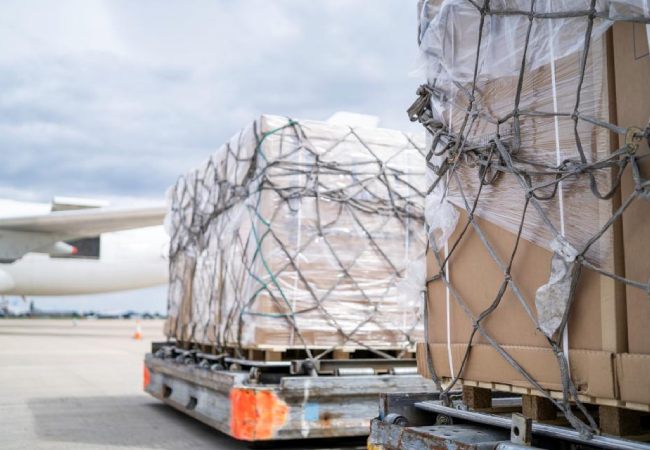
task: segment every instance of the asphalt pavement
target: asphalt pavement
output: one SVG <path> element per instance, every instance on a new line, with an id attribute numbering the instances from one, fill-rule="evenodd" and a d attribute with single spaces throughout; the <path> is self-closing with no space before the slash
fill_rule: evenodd
<path id="1" fill-rule="evenodd" d="M 151 341 L 163 339 L 161 320 L 142 321 L 143 340 L 133 339 L 136 323 L 132 320 L 90 320 L 0 319 L 0 449 L 194 449 L 247 449 L 247 444 L 233 439 L 161 403 L 142 391 L 143 356 L 149 350 Z M 264 448 L 352 449 L 365 448 L 362 440 L 320 440 L 273 444 Z"/>

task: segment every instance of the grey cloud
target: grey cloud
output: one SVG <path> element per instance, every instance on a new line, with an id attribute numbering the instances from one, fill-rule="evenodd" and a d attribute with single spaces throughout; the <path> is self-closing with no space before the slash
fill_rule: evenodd
<path id="1" fill-rule="evenodd" d="M 0 151 L 5 162 L 0 168 L 0 192 L 22 192 L 23 198 L 47 200 L 53 195 L 161 197 L 177 176 L 205 158 L 245 124 L 264 112 L 308 119 L 324 119 L 340 109 L 381 116 L 383 126 L 418 130 L 407 122 L 405 111 L 419 81 L 407 78 L 415 51 L 415 3 L 392 0 L 309 1 L 295 0 L 258 1 L 250 0 L 184 4 L 151 2 L 108 2 L 107 10 L 123 53 L 91 50 L 68 52 L 51 50 L 0 61 Z"/>

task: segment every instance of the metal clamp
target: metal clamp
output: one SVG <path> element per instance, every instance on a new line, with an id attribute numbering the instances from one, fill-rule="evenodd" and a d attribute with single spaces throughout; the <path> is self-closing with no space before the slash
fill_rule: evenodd
<path id="1" fill-rule="evenodd" d="M 626 132 L 625 138 L 625 142 L 626 146 L 630 148 L 633 153 L 637 151 L 643 139 L 644 134 L 644 130 L 637 127 L 629 127 Z"/>
<path id="2" fill-rule="evenodd" d="M 249 375 L 248 382 L 250 384 L 259 384 L 259 382 L 261 375 L 261 371 L 259 367 L 251 367 L 249 371 Z"/>
<path id="3" fill-rule="evenodd" d="M 521 445 L 530 446 L 532 442 L 532 419 L 526 417 L 519 413 L 512 413 L 511 440 L 512 443 Z"/>

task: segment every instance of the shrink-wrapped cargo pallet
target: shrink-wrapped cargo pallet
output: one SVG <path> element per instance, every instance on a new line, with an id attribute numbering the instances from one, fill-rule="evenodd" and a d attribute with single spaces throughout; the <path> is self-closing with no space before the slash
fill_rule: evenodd
<path id="1" fill-rule="evenodd" d="M 650 330 L 639 323 L 650 323 L 648 289 L 650 256 L 641 236 L 650 232 L 647 171 L 649 110 L 641 98 L 648 98 L 648 57 L 634 58 L 630 50 L 639 46 L 647 52 L 648 42 L 628 40 L 636 32 L 646 35 L 650 9 L 643 1 L 580 1 L 568 2 L 517 0 L 480 1 L 454 0 L 421 1 L 420 52 L 416 73 L 428 79 L 409 113 L 428 129 L 428 161 L 430 184 L 426 215 L 432 249 L 428 255 L 428 342 L 417 350 L 420 373 L 448 383 L 493 386 L 544 395 L 584 434 L 591 434 L 597 426 L 588 413 L 584 423 L 573 414 L 568 399 L 650 411 L 650 356 L 627 352 L 641 347 L 639 341 L 650 342 Z M 629 298 L 635 298 L 636 309 L 631 312 Z"/>
<path id="2" fill-rule="evenodd" d="M 180 341 L 223 349 L 319 349 L 348 348 L 403 349 L 422 338 L 421 305 L 417 284 L 413 293 L 407 280 L 423 271 L 426 245 L 423 221 L 425 186 L 423 135 L 411 135 L 385 129 L 357 128 L 316 121 L 297 121 L 275 116 L 263 116 L 237 134 L 204 163 L 181 177 L 168 193 L 170 208 L 165 224 L 171 237 L 167 334 Z"/>

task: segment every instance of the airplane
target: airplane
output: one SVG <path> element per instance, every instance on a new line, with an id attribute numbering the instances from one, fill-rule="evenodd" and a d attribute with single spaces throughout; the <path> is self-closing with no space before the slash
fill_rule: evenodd
<path id="1" fill-rule="evenodd" d="M 55 197 L 50 204 L 26 202 L 0 199 L 0 295 L 39 296 L 81 295 L 128 290 L 166 284 L 168 280 L 168 257 L 169 240 L 162 225 L 166 210 L 164 204 L 124 207 L 110 207 L 107 203 L 95 200 L 60 197 Z"/>

